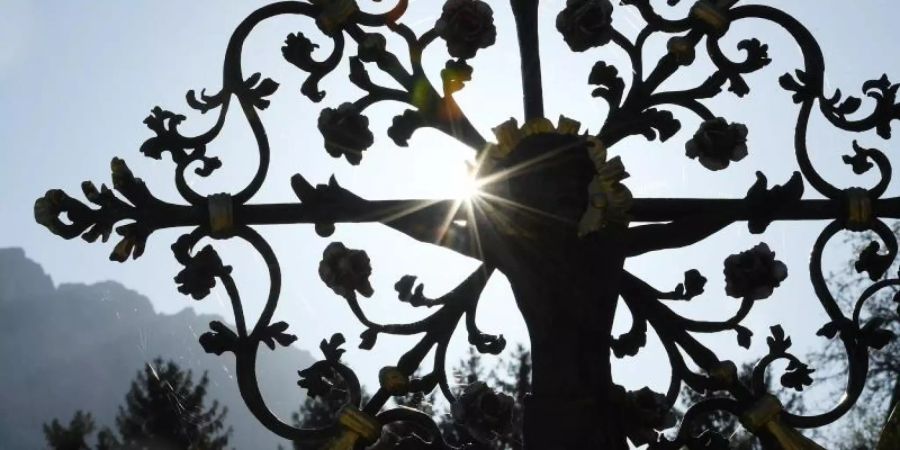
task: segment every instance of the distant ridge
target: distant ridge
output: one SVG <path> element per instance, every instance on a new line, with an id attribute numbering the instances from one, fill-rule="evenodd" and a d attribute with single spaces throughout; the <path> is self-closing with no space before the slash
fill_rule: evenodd
<path id="1" fill-rule="evenodd" d="M 198 315 L 188 308 L 174 315 L 156 314 L 148 298 L 113 281 L 93 284 L 63 284 L 56 287 L 40 265 L 28 259 L 21 248 L 0 248 L 0 450 L 45 449 L 41 425 L 55 418 L 67 423 L 77 409 L 91 411 L 99 424 L 111 425 L 132 379 L 140 368 L 157 356 L 174 360 L 198 376 L 207 370 L 210 378 L 209 396 L 228 408 L 227 422 L 234 430 L 230 444 L 237 449 L 274 449 L 280 444 L 289 449 L 290 444 L 267 431 L 251 416 L 240 397 L 234 377 L 233 357 L 205 354 L 197 341 L 197 336 L 206 331 L 211 320 L 224 320 L 214 315 Z M 305 395 L 296 385 L 297 370 L 311 364 L 312 358 L 306 351 L 292 347 L 274 352 L 260 351 L 258 373 L 263 392 L 274 412 L 284 418 L 296 410 Z"/>

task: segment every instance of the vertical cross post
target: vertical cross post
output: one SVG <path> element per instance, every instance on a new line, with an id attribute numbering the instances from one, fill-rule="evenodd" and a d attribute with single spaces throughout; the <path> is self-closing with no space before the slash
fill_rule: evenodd
<path id="1" fill-rule="evenodd" d="M 511 4 L 516 23 L 520 52 L 525 120 L 543 117 L 544 113 L 538 32 L 538 6 L 539 0 L 511 0 Z"/>

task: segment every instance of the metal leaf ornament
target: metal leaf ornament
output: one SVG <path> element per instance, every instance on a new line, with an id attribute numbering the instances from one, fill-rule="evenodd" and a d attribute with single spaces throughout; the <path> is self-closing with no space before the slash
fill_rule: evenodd
<path id="1" fill-rule="evenodd" d="M 588 149 L 590 157 L 594 164 L 596 173 L 588 188 L 589 196 L 589 203 L 583 216 L 578 226 L 578 235 L 583 236 L 600 229 L 610 224 L 627 225 L 630 219 L 628 213 L 633 201 L 633 197 L 629 189 L 621 182 L 629 176 L 619 156 L 607 160 L 607 150 L 600 141 L 591 140 Z"/>

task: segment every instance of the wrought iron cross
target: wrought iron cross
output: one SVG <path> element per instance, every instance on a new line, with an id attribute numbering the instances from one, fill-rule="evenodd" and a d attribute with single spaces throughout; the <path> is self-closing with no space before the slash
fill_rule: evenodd
<path id="1" fill-rule="evenodd" d="M 599 60 L 587 79 L 610 109 L 597 134 L 583 133 L 578 122 L 561 116 L 555 122 L 544 117 L 538 37 L 538 0 L 512 0 L 522 64 L 524 124 L 511 120 L 494 128 L 490 139 L 480 134 L 453 97 L 474 75 L 468 61 L 497 39 L 491 6 L 480 0 L 446 0 L 434 27 L 420 35 L 403 23 L 407 0 L 383 14 L 368 14 L 353 0 L 280 1 L 256 10 L 239 25 L 228 44 L 221 90 L 214 94 L 188 92 L 187 101 L 194 110 L 219 114 L 214 127 L 199 135 L 186 137 L 177 128 L 187 117 L 156 107 L 145 122 L 154 134 L 140 149 L 144 155 L 158 160 L 167 152 L 175 164 L 175 183 L 186 204 L 170 204 L 157 199 L 120 159 L 112 160 L 112 189 L 85 182 L 81 189 L 95 208 L 53 189 L 35 203 L 35 219 L 63 239 L 107 240 L 114 229 L 121 238 L 110 257 L 119 262 L 142 255 L 149 234 L 168 227 L 188 229 L 171 247 L 184 269 L 175 277 L 180 292 L 201 300 L 220 281 L 231 299 L 235 328 L 214 321 L 199 342 L 208 353 L 234 353 L 240 391 L 250 411 L 272 432 L 310 448 L 361 448 L 378 440 L 383 428 L 399 422 L 416 430 L 397 447 L 449 449 L 432 419 L 418 410 L 386 406 L 390 397 L 439 389 L 475 436 L 490 437 L 507 429 L 511 406 L 505 398 L 482 388 L 454 392 L 447 380 L 445 359 L 449 338 L 464 317 L 470 343 L 483 353 L 501 353 L 505 339 L 479 331 L 474 321 L 480 295 L 492 272 L 501 271 L 509 280 L 530 335 L 533 358 L 533 393 L 526 399 L 524 425 L 527 449 L 619 449 L 649 443 L 651 449 L 724 448 L 722 438 L 712 431 L 691 435 L 692 423 L 712 411 L 730 412 L 771 448 L 820 448 L 795 431 L 831 424 L 851 409 L 865 384 L 869 351 L 885 346 L 891 334 L 860 319 L 860 305 L 880 290 L 900 283 L 884 276 L 898 253 L 898 241 L 881 219 L 900 218 L 900 198 L 883 198 L 891 177 L 891 164 L 881 151 L 856 145 L 844 160 L 858 175 L 877 168 L 881 179 L 873 188 L 837 188 L 824 178 L 810 161 L 806 142 L 809 119 L 815 111 L 835 127 L 852 132 L 875 130 L 884 140 L 891 137 L 891 121 L 900 118 L 897 89 L 885 76 L 862 85 L 873 112 L 862 116 L 860 98 L 825 91 L 823 83 L 825 64 L 818 43 L 801 23 L 779 9 L 729 0 L 697 0 L 686 17 L 674 21 L 662 18 L 648 0 L 569 0 L 554 20 L 566 43 L 575 53 L 606 45 L 620 46 L 632 61 L 628 89 L 620 70 Z M 300 372 L 300 383 L 313 397 L 341 387 L 347 391 L 347 404 L 332 427 L 302 430 L 286 423 L 269 411 L 258 389 L 254 363 L 260 346 L 290 345 L 295 339 L 284 322 L 271 323 L 279 300 L 281 275 L 276 255 L 254 225 L 312 223 L 321 237 L 330 236 L 338 223 L 373 222 L 392 227 L 419 241 L 439 245 L 481 261 L 482 265 L 455 289 L 436 299 L 425 298 L 414 277 L 404 277 L 395 285 L 401 301 L 436 311 L 416 323 L 380 324 L 368 320 L 357 298 L 374 294 L 368 279 L 371 269 L 366 253 L 332 242 L 325 251 L 319 270 L 323 282 L 344 299 L 367 329 L 360 337 L 360 348 L 372 349 L 379 334 L 412 335 L 419 339 L 399 360 L 381 370 L 379 391 L 363 404 L 356 374 L 341 362 L 343 335 L 322 341 L 323 360 Z M 475 151 L 482 192 L 475 201 L 367 200 L 341 187 L 336 180 L 314 186 L 299 173 L 290 181 L 300 202 L 265 205 L 251 202 L 267 175 L 271 149 L 258 111 L 266 108 L 279 84 L 259 74 L 244 75 L 241 62 L 243 43 L 258 23 L 284 15 L 306 16 L 333 42 L 332 52 L 321 62 L 311 55 L 317 46 L 300 32 L 288 35 L 282 48 L 285 60 L 308 74 L 301 92 L 316 103 L 324 97 L 317 84 L 345 60 L 347 38 L 355 43 L 355 55 L 348 57 L 351 82 L 367 93 L 354 102 L 322 110 L 318 123 L 328 153 L 359 165 L 374 139 L 364 112 L 371 104 L 391 100 L 410 106 L 394 119 L 387 136 L 402 147 L 417 128 L 434 127 Z M 735 364 L 716 355 L 695 339 L 695 333 L 736 332 L 739 344 L 749 346 L 751 332 L 740 324 L 756 302 L 769 297 L 787 275 L 787 268 L 764 243 L 725 260 L 726 294 L 742 300 L 736 316 L 716 322 L 690 320 L 675 313 L 665 303 L 701 295 L 706 280 L 696 269 L 685 272 L 685 281 L 670 291 L 659 290 L 622 268 L 627 257 L 691 245 L 736 222 L 746 222 L 751 233 L 762 233 L 773 220 L 812 220 L 828 222 L 811 251 L 811 285 L 830 320 L 819 333 L 843 341 L 850 365 L 846 396 L 828 412 L 805 417 L 785 410 L 763 381 L 768 367 L 777 359 L 790 362 L 781 384 L 798 390 L 810 383 L 811 369 L 790 352 L 790 339 L 776 326 L 768 339 L 769 354 L 754 368 L 751 384 L 740 382 Z M 734 62 L 721 51 L 720 42 L 732 23 L 759 18 L 786 29 L 803 51 L 801 69 L 778 79 L 799 107 L 794 146 L 799 170 L 783 185 L 770 186 L 762 173 L 743 199 L 633 198 L 623 181 L 628 176 L 620 159 L 608 155 L 621 139 L 634 135 L 665 141 L 680 131 L 680 123 L 665 107 L 676 104 L 698 115 L 703 122 L 686 145 L 686 155 L 710 170 L 722 170 L 747 155 L 747 127 L 716 116 L 704 103 L 725 89 L 742 98 L 750 90 L 743 76 L 769 64 L 768 47 L 755 38 L 738 43 L 746 59 Z M 188 168 L 205 178 L 222 165 L 206 148 L 219 135 L 229 111 L 238 107 L 252 129 L 259 152 L 259 166 L 250 184 L 226 194 L 202 196 L 185 181 Z M 874 281 L 849 315 L 840 309 L 825 281 L 821 265 L 823 248 L 840 230 L 873 231 L 881 238 L 859 255 L 857 267 Z M 210 245 L 196 249 L 203 238 L 245 240 L 265 259 L 271 283 L 261 316 L 248 324 L 231 271 Z M 644 344 L 649 326 L 660 336 L 673 371 L 668 392 L 627 391 L 613 382 L 609 357 L 634 356 Z M 692 90 L 663 91 L 660 84 L 694 60 L 699 47 L 708 53 L 716 70 Z M 672 426 L 671 411 L 684 384 L 695 390 L 724 394 L 688 408 L 677 432 L 665 438 L 657 432 Z M 432 86 L 421 63 L 424 50 L 441 40 L 451 57 L 440 74 L 441 86 Z M 615 7 L 635 9 L 647 23 L 633 41 L 618 31 L 611 18 Z M 611 337 L 613 317 L 620 297 L 634 319 L 630 332 Z M 668 35 L 667 53 L 652 65 L 642 57 L 648 37 Z M 391 33 L 406 43 L 408 55 L 388 52 L 385 35 Z M 367 73 L 375 68 L 397 81 L 399 88 L 380 86 Z M 807 186 L 825 197 L 822 201 L 802 198 Z M 422 363 L 434 348 L 434 361 Z M 701 370 L 689 369 L 687 357 Z"/>

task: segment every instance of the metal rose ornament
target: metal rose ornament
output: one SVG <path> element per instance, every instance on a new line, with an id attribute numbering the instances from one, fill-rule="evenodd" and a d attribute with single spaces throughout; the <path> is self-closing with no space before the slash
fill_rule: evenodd
<path id="1" fill-rule="evenodd" d="M 767 299 L 787 276 L 788 272 L 786 265 L 782 262 L 775 259 L 775 253 L 771 251 L 766 243 L 760 243 L 751 249 L 728 257 L 724 262 L 724 271 L 726 283 L 726 295 L 737 298 L 747 298 L 753 300 Z"/>
<path id="2" fill-rule="evenodd" d="M 372 270 L 370 261 L 365 251 L 349 249 L 339 242 L 333 242 L 327 246 L 323 253 L 323 258 L 319 266 L 319 275 L 323 282 L 337 294 L 345 298 L 354 297 L 357 292 L 366 297 L 370 297 L 374 292 L 369 280 Z"/>
<path id="3" fill-rule="evenodd" d="M 613 5 L 610 0 L 567 0 L 565 9 L 557 17 L 556 26 L 568 45 L 573 51 L 580 52 L 609 43 L 613 35 L 612 20 Z"/>
<path id="4" fill-rule="evenodd" d="M 451 405 L 451 413 L 456 423 L 461 425 L 477 440 L 484 443 L 489 442 L 499 435 L 508 434 L 511 430 L 516 401 L 510 396 L 502 393 L 497 393 L 483 382 L 474 382 L 466 387 L 456 402 Z"/>
<path id="5" fill-rule="evenodd" d="M 731 162 L 738 162 L 748 155 L 747 140 L 748 130 L 745 125 L 737 123 L 728 123 L 724 118 L 720 117 L 704 121 L 692 138 L 686 144 L 686 155 L 692 159 L 697 159 L 706 168 L 713 171 L 717 171 L 727 168 Z"/>
<path id="6" fill-rule="evenodd" d="M 478 50 L 489 47 L 495 43 L 496 37 L 496 28 L 494 24 L 493 11 L 488 4 L 480 0 L 448 0 L 443 7 L 442 13 L 435 25 L 435 30 L 442 39 L 446 41 L 448 51 L 450 55 L 457 58 L 466 59 L 474 57 Z"/>
<path id="7" fill-rule="evenodd" d="M 318 128 L 323 136 L 326 151 L 334 158 L 344 157 L 353 165 L 358 165 L 362 159 L 362 153 L 374 143 L 374 137 L 369 128 L 369 119 L 360 113 L 357 107 L 351 103 L 343 103 L 337 109 L 326 108 L 321 111 L 318 122 Z"/>
<path id="8" fill-rule="evenodd" d="M 359 45 L 358 48 L 358 55 L 360 59 L 365 62 L 377 62 L 386 52 L 386 38 L 382 35 L 378 33 L 367 33 L 365 37 Z"/>
<path id="9" fill-rule="evenodd" d="M 666 402 L 666 396 L 656 392 L 647 387 L 624 393 L 624 400 L 623 409 L 625 413 L 631 416 L 632 420 L 625 425 L 627 437 L 636 447 L 657 441 L 658 431 L 673 427 L 677 423 L 677 419 L 672 409 Z M 616 387 L 621 392 L 622 388 Z"/>
<path id="10" fill-rule="evenodd" d="M 211 246 L 207 245 L 194 256 L 185 256 L 184 262 L 185 266 L 173 279 L 178 285 L 178 291 L 186 295 L 190 295 L 196 300 L 200 300 L 208 296 L 216 284 L 216 278 L 231 273 L 232 268 L 223 264 L 217 253 Z M 176 246 L 172 246 L 177 253 L 179 251 Z"/>

